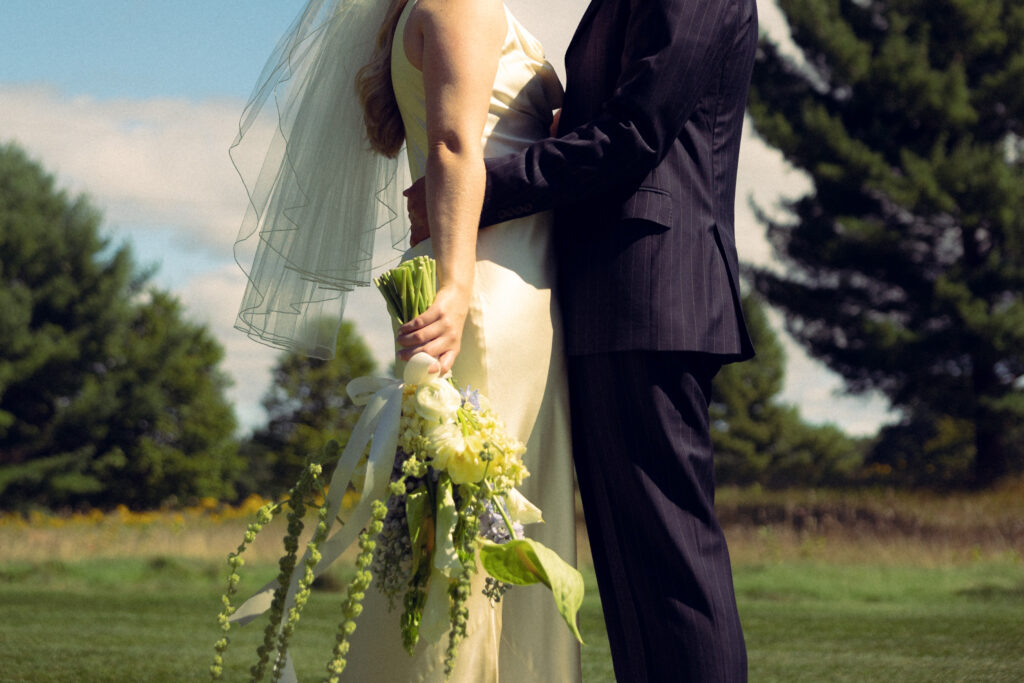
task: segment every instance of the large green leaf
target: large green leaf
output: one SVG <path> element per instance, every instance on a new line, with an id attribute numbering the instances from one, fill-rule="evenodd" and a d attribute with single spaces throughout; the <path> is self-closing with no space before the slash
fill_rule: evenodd
<path id="1" fill-rule="evenodd" d="M 408 494 L 406 498 L 406 512 L 412 552 L 413 575 L 415 575 L 421 561 L 425 559 L 425 554 L 429 545 L 433 540 L 433 523 L 429 508 L 430 500 L 428 492 L 424 486 Z M 429 516 L 429 523 L 430 528 L 426 528 Z"/>
<path id="2" fill-rule="evenodd" d="M 584 587 L 582 575 L 573 567 L 567 563 L 554 551 L 540 543 L 529 539 L 521 539 L 502 544 L 485 542 L 480 549 L 481 562 L 488 573 L 494 578 L 502 582 L 519 585 L 542 583 L 551 589 L 556 607 L 579 642 L 583 642 L 576 623 L 576 615 L 583 601 Z"/>

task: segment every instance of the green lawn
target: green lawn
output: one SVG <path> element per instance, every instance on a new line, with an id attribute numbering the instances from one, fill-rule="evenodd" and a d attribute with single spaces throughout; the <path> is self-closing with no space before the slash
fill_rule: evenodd
<path id="1" fill-rule="evenodd" d="M 935 569 L 847 566 L 800 562 L 736 567 L 736 582 L 749 650 L 751 681 L 1021 681 L 1024 673 L 1024 570 L 1018 560 Z M 220 589 L 220 568 L 207 562 L 155 560 L 89 560 L 73 563 L 0 565 L 0 681 L 159 681 L 174 682 L 203 680 L 217 633 L 215 617 Z M 294 650 L 301 680 L 319 680 L 319 670 L 332 638 L 338 594 L 320 593 L 309 603 Z M 588 646 L 584 658 L 586 683 L 613 681 L 593 575 L 587 572 L 588 594 L 580 622 Z M 242 680 L 259 634 L 253 627 L 233 630 L 235 640 L 228 654 L 228 680 Z M 245 585 L 252 587 L 273 573 L 265 567 L 249 576 Z"/>

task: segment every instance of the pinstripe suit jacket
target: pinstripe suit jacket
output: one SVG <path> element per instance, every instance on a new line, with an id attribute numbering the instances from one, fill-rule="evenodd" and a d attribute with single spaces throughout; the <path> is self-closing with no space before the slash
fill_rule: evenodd
<path id="1" fill-rule="evenodd" d="M 558 137 L 539 141 L 521 153 L 487 160 L 487 188 L 481 224 L 485 225 L 547 209 L 554 208 L 559 290 L 569 352 L 574 354 L 626 350 L 667 350 L 707 352 L 737 359 L 753 355 L 741 313 L 734 229 L 735 182 L 742 124 L 758 32 L 755 0 L 592 0 L 566 53 L 567 84 Z"/>

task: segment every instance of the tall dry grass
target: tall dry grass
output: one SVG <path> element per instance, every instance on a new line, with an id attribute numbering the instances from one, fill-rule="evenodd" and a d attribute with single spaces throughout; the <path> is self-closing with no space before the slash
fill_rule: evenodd
<path id="1" fill-rule="evenodd" d="M 799 561 L 841 564 L 906 565 L 926 567 L 956 565 L 985 561 L 1021 563 L 1024 556 L 1024 477 L 987 492 L 946 494 L 877 490 L 804 490 L 766 491 L 755 488 L 722 488 L 718 495 L 719 514 L 728 538 L 734 564 L 747 565 Z M 36 512 L 29 516 L 0 515 L 0 564 L 54 561 L 68 562 L 86 558 L 177 557 L 220 562 L 235 548 L 263 500 L 253 496 L 234 508 L 208 499 L 195 506 L 178 510 L 135 512 L 122 508 L 106 513 L 57 514 Z M 278 518 L 261 533 L 246 555 L 250 562 L 273 564 L 280 555 L 285 521 Z M 589 563 L 589 548 L 581 516 L 578 525 L 580 562 Z"/>
<path id="2" fill-rule="evenodd" d="M 181 509 L 137 512 L 120 507 L 106 514 L 95 509 L 87 513 L 61 514 L 34 512 L 27 517 L 16 515 L 0 515 L 0 563 L 57 561 L 66 562 L 89 558 L 172 557 L 216 561 L 223 560 L 241 541 L 248 524 L 255 519 L 256 512 L 266 501 L 257 496 L 251 496 L 238 506 L 223 505 L 212 499 L 205 499 L 195 506 Z M 282 555 L 281 540 L 288 524 L 282 513 L 262 531 L 245 554 L 249 562 L 272 564 Z M 312 524 L 308 524 L 305 537 L 312 533 Z"/>
<path id="3" fill-rule="evenodd" d="M 800 489 L 767 491 L 754 487 L 743 488 L 725 487 L 717 493 L 718 514 L 728 537 L 734 562 L 742 564 L 804 560 L 841 564 L 908 565 L 924 567 L 956 565 L 992 560 L 1020 563 L 1024 557 L 1024 478 L 1017 478 L 985 492 L 938 492 L 867 489 L 841 490 L 814 490 Z"/>

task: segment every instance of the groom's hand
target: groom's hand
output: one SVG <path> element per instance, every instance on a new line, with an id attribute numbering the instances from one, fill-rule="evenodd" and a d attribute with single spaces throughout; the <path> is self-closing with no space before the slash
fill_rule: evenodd
<path id="1" fill-rule="evenodd" d="M 414 246 L 418 243 L 430 237 L 430 233 L 427 213 L 424 178 L 420 178 L 404 191 L 403 195 L 407 198 L 407 208 L 411 226 L 410 246 Z"/>

